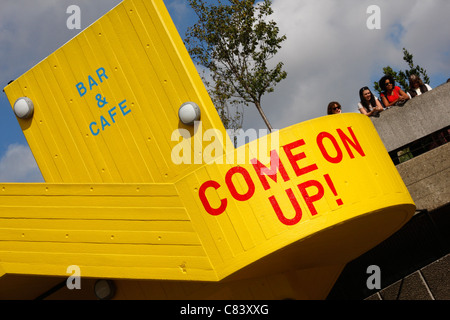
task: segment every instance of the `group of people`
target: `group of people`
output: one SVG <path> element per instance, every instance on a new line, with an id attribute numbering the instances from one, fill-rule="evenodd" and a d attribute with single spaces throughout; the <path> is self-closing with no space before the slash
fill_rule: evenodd
<path id="1" fill-rule="evenodd" d="M 405 93 L 399 86 L 396 86 L 394 78 L 390 75 L 386 75 L 381 78 L 379 82 L 379 85 L 382 91 L 380 98 L 381 100 L 374 96 L 370 89 L 367 87 L 362 87 L 359 91 L 360 102 L 358 104 L 358 109 L 360 113 L 369 116 L 379 117 L 381 112 L 393 106 L 403 106 L 406 102 L 406 101 L 433 89 L 428 84 L 424 84 L 420 77 L 414 74 L 409 77 L 409 83 L 410 87 L 409 91 Z M 327 110 L 327 114 L 338 114 L 342 112 L 342 108 L 338 101 L 333 101 L 328 104 Z"/>

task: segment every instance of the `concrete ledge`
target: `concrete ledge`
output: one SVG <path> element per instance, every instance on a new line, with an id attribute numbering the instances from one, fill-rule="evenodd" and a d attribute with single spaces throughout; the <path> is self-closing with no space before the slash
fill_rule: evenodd
<path id="1" fill-rule="evenodd" d="M 396 149 L 427 135 L 444 128 L 450 124 L 450 112 L 448 112 L 450 105 L 450 83 L 446 83 L 426 93 L 409 100 L 403 107 L 393 107 L 381 113 L 379 118 L 370 117 L 388 152 Z"/>
<path id="2" fill-rule="evenodd" d="M 383 300 L 433 300 L 433 297 L 420 272 L 421 271 L 417 271 L 386 288 L 380 291 L 380 295 Z"/>
<path id="3" fill-rule="evenodd" d="M 450 300 L 450 255 L 448 255 L 438 260 L 421 269 L 424 278 L 432 294 L 436 300 Z"/>
<path id="4" fill-rule="evenodd" d="M 450 198 L 450 143 L 441 146 L 407 161 L 397 165 L 397 169 L 409 191 L 416 205 L 417 209 L 426 209 L 430 211 L 438 208 L 448 203 Z"/>
<path id="5" fill-rule="evenodd" d="M 450 254 L 418 270 L 398 281 L 374 294 L 365 299 L 368 300 L 450 300 Z"/>

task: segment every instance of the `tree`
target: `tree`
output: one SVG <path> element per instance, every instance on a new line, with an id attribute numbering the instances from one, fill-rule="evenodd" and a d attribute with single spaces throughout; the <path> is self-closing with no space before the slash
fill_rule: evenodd
<path id="1" fill-rule="evenodd" d="M 221 89 L 216 85 L 215 90 L 209 90 L 211 98 L 224 126 L 227 130 L 234 144 L 235 148 L 237 148 L 237 134 L 242 127 L 243 121 L 243 109 L 236 105 L 233 113 L 230 108 L 225 97 L 226 95 L 221 94 Z"/>
<path id="2" fill-rule="evenodd" d="M 232 112 L 226 100 L 223 99 L 223 96 L 219 95 L 217 96 L 213 95 L 211 97 L 217 111 L 223 123 L 225 128 L 230 129 L 234 131 L 237 131 L 242 128 L 243 120 L 243 110 L 237 107 Z"/>
<path id="3" fill-rule="evenodd" d="M 280 62 L 270 70 L 267 64 L 274 56 L 287 36 L 278 36 L 279 30 L 275 22 L 267 19 L 273 12 L 270 0 L 264 0 L 255 4 L 255 0 L 228 0 L 228 5 L 223 4 L 221 0 L 217 0 L 218 5 L 209 5 L 203 0 L 187 0 L 194 10 L 198 18 L 197 23 L 188 28 L 185 41 L 189 52 L 194 61 L 207 69 L 214 85 L 212 85 L 203 77 L 213 101 L 235 105 L 253 103 L 256 107 L 271 132 L 272 128 L 261 107 L 261 98 L 266 93 L 273 92 L 277 83 L 286 78 L 287 73 L 282 70 L 284 64 Z"/>
<path id="4" fill-rule="evenodd" d="M 409 91 L 409 76 L 413 74 L 417 75 L 422 79 L 424 83 L 429 84 L 430 80 L 425 70 L 419 66 L 420 65 L 415 66 L 413 60 L 413 55 L 408 52 L 404 47 L 403 49 L 403 60 L 409 65 L 409 69 L 402 71 L 397 72 L 393 70 L 390 66 L 383 68 L 383 74 L 392 76 L 396 82 L 400 84 L 405 92 Z M 378 82 L 374 82 L 374 87 L 377 92 L 381 95 L 381 89 Z"/>

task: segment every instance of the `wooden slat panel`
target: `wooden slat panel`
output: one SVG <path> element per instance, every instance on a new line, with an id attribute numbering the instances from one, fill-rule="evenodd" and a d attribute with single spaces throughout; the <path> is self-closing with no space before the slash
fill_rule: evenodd
<path id="1" fill-rule="evenodd" d="M 127 268 L 141 266 L 137 274 L 144 278 L 185 279 L 195 275 L 189 272 L 193 269 L 197 279 L 215 279 L 212 266 L 188 215 L 179 198 L 175 186 L 171 184 L 153 185 L 145 184 L 0 184 L 0 255 L 3 267 L 7 273 L 50 274 L 64 275 L 63 271 L 71 264 L 83 266 L 84 276 L 99 276 L 88 271 L 103 268 L 110 271 L 109 276 L 124 274 Z M 200 275 L 198 270 L 209 270 L 208 275 Z M 86 265 L 92 268 L 85 271 Z"/>
<path id="2" fill-rule="evenodd" d="M 206 281 L 217 280 L 215 273 L 209 268 L 190 268 L 188 267 L 184 269 L 179 266 L 173 266 L 172 268 L 156 267 L 141 267 L 138 265 L 123 267 L 97 266 L 81 265 L 82 275 L 99 278 L 103 278 L 107 276 L 111 278 L 142 279 L 182 280 L 189 281 L 195 280 L 198 281 Z M 12 269 L 16 273 L 34 275 L 48 275 L 69 276 L 70 274 L 66 273 L 70 262 L 69 260 L 62 264 L 47 264 L 43 262 L 31 265 L 26 263 L 13 263 L 7 262 L 2 264 L 7 272 Z M 46 258 L 52 258 L 46 255 Z"/>
<path id="3" fill-rule="evenodd" d="M 0 228 L 0 239 L 8 241 L 23 239 L 27 241 L 58 242 L 96 243 L 125 243 L 148 244 L 162 244 L 191 245 L 200 243 L 196 233 L 190 232 L 178 232 L 156 231 L 146 232 L 148 231 L 137 231 L 133 232 L 116 230 L 105 231 L 89 230 L 51 230 L 42 228 L 38 230 L 25 228 L 21 229 L 8 229 Z"/>
<path id="4" fill-rule="evenodd" d="M 20 230 L 31 229 L 29 230 L 38 229 L 38 226 L 43 226 L 49 230 L 64 230 L 68 231 L 91 230 L 105 231 L 103 230 L 118 231 L 133 231 L 172 232 L 194 232 L 190 221 L 153 220 L 139 220 L 135 221 L 131 220 L 112 220 L 102 220 L 86 219 L 82 220 L 70 219 L 22 219 L 16 218 L 4 219 L 4 218 L 0 220 L 1 224 L 0 229 L 15 229 Z"/>
<path id="5" fill-rule="evenodd" d="M 4 252 L 10 250 L 11 247 L 14 247 L 16 252 L 41 252 L 56 253 L 64 251 L 66 253 L 77 253 L 104 254 L 133 255 L 173 256 L 175 257 L 182 256 L 189 257 L 187 256 L 198 257 L 205 256 L 205 253 L 202 247 L 198 245 L 185 245 L 163 244 L 150 245 L 132 244 L 114 244 L 116 245 L 97 243 L 74 243 L 52 242 L 38 242 L 16 241 L 0 241 L 0 252 Z"/>
<path id="6" fill-rule="evenodd" d="M 97 210 L 94 215 L 92 212 L 79 207 L 49 208 L 51 207 L 12 207 L 2 206 L 0 212 L 0 218 L 4 218 L 43 219 L 60 219 L 69 220 L 74 218 L 87 220 L 91 219 L 112 220 L 122 221 L 125 220 L 136 220 L 143 221 L 147 220 L 178 221 L 188 221 L 189 218 L 185 209 L 176 207 L 171 208 L 159 207 L 133 207 L 132 210 L 125 210 L 122 208 L 115 208 L 111 207 L 101 211 Z"/>

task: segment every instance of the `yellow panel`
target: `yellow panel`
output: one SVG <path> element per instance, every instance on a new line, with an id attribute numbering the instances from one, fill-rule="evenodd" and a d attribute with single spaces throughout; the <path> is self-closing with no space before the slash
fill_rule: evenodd
<path id="1" fill-rule="evenodd" d="M 279 156 L 280 165 L 276 182 L 264 174 L 268 186 L 266 191 L 252 164 L 209 164 L 197 170 L 194 175 L 189 175 L 176 183 L 183 203 L 189 203 L 194 199 L 197 205 L 186 207 L 195 226 L 210 230 L 199 234 L 204 243 L 210 242 L 212 238 L 218 245 L 221 260 L 216 261 L 219 278 L 226 277 L 239 270 L 233 277 L 246 277 L 263 272 L 282 271 L 283 262 L 297 268 L 309 268 L 315 265 L 342 265 L 373 247 L 403 226 L 414 213 L 415 205 L 368 117 L 357 114 L 344 114 L 337 117 L 323 117 L 292 126 L 279 132 L 279 148 L 274 149 Z M 268 236 L 258 238 L 257 243 L 249 234 L 249 230 L 254 234 L 263 234 Z M 281 209 L 277 213 L 272 203 L 274 198 Z M 220 247 L 228 247 L 233 254 L 226 254 Z M 249 146 L 244 146 L 234 152 L 238 153 Z M 294 203 L 298 204 L 298 211 L 294 210 Z M 262 165 L 271 168 L 267 162 Z"/>
<path id="2" fill-rule="evenodd" d="M 189 279 L 196 274 L 198 279 L 216 279 L 208 258 L 172 184 L 152 185 L 120 184 L 116 185 L 96 184 L 5 184 L 0 187 L 2 193 L 0 205 L 0 254 L 3 268 L 9 273 L 39 274 L 64 276 L 69 265 L 79 265 L 85 276 L 93 276 L 130 277 L 130 268 L 137 267 L 134 277 L 174 279 Z"/>
<path id="3" fill-rule="evenodd" d="M 177 165 L 171 161 L 171 150 L 179 141 L 172 141 L 172 133 L 181 129 L 193 132 L 192 128 L 181 123 L 178 118 L 178 109 L 184 102 L 193 101 L 201 107 L 202 130 L 195 135 L 201 137 L 206 129 L 217 128 L 228 139 L 222 124 L 194 66 L 161 1 L 128 0 L 123 2 L 73 39 L 4 89 L 12 106 L 19 97 L 26 96 L 33 101 L 35 109 L 33 119 L 19 121 L 46 182 L 172 182 L 200 165 L 183 164 Z"/>

